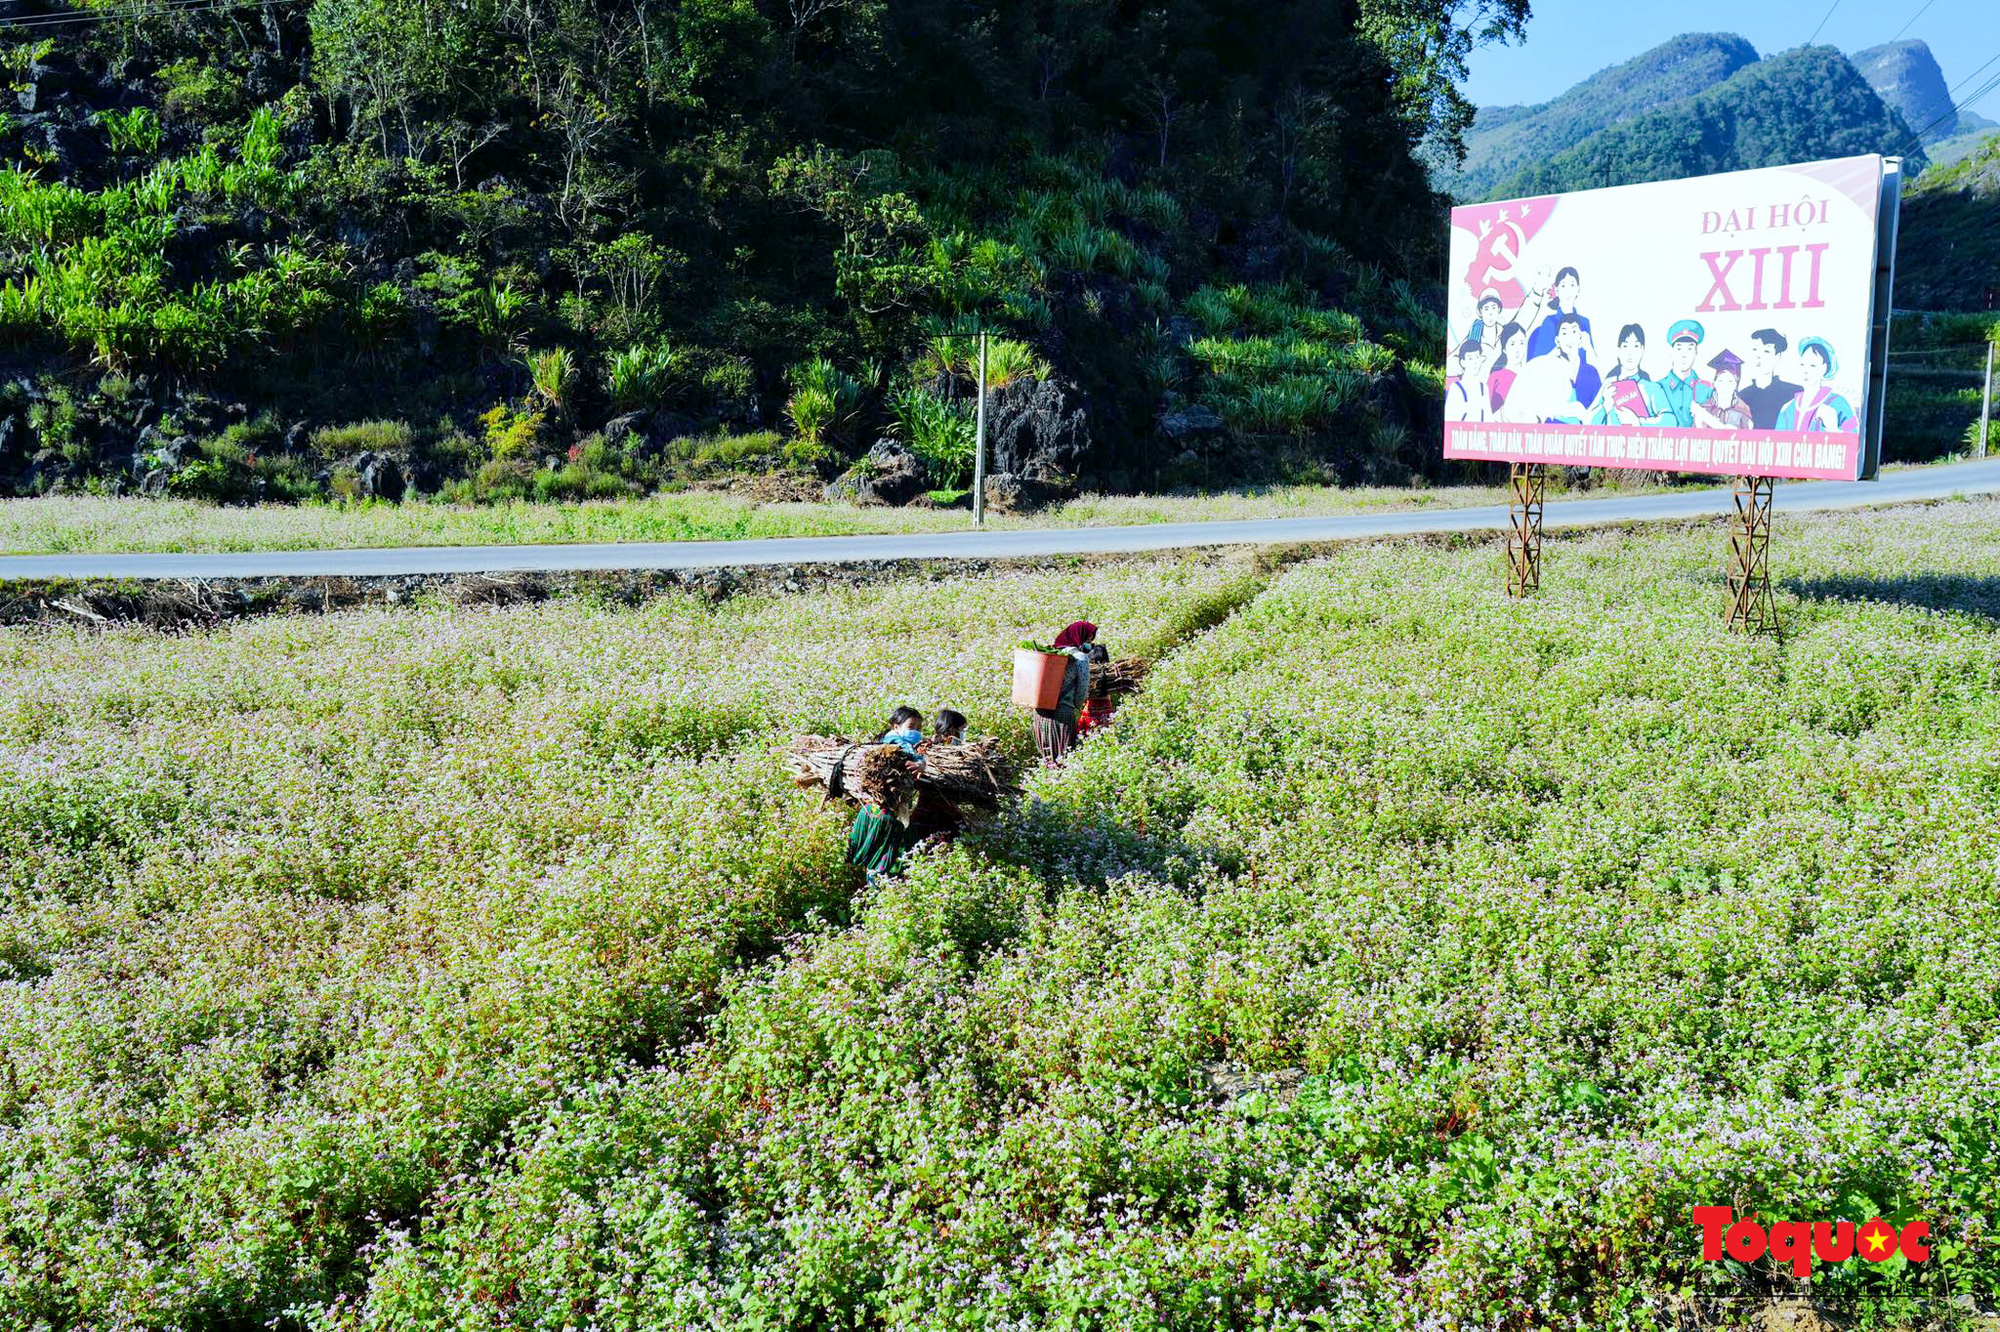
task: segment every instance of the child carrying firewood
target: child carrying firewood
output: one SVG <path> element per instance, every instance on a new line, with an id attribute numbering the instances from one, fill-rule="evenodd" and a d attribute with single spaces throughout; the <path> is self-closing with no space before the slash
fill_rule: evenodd
<path id="1" fill-rule="evenodd" d="M 924 738 L 923 734 L 924 718 L 920 712 L 908 706 L 900 706 L 892 714 L 888 723 L 877 738 L 878 743 L 891 744 L 899 747 L 921 761 L 920 747 Z"/>
<path id="2" fill-rule="evenodd" d="M 932 735 L 927 744 L 931 746 L 942 745 L 958 745 L 964 742 L 967 719 L 962 713 L 950 708 L 940 708 L 937 713 Z"/>
<path id="3" fill-rule="evenodd" d="M 962 813 L 956 802 L 929 786 L 920 785 L 916 803 L 908 823 L 908 834 L 912 845 L 932 840 L 943 841 L 954 835 L 962 822 Z M 932 735 L 924 741 L 921 750 L 926 754 L 940 748 L 963 746 L 967 718 L 953 708 L 938 709 Z"/>
<path id="4" fill-rule="evenodd" d="M 847 861 L 863 869 L 870 883 L 883 875 L 894 873 L 913 841 L 908 830 L 917 797 L 917 778 L 922 764 L 923 716 L 913 708 L 898 707 L 877 739 L 879 748 L 867 753 L 856 793 L 862 801 L 849 831 Z"/>

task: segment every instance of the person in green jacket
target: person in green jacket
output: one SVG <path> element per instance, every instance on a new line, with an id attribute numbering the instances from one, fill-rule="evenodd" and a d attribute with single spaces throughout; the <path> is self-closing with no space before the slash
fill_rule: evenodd
<path id="1" fill-rule="evenodd" d="M 907 828 L 915 801 L 914 784 L 899 809 L 890 810 L 875 802 L 862 802 L 850 828 L 847 847 L 847 862 L 863 869 L 872 884 L 879 876 L 895 873 L 912 842 Z M 922 759 L 917 747 L 922 742 L 924 719 L 919 711 L 905 706 L 897 709 L 875 741 L 900 748 L 921 766 Z"/>

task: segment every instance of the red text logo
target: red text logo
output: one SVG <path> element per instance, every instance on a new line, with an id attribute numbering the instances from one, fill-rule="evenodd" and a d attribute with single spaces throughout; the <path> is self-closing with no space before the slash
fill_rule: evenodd
<path id="1" fill-rule="evenodd" d="M 1768 1254 L 1778 1264 L 1790 1263 L 1795 1277 L 1808 1278 L 1814 1260 L 1835 1264 L 1857 1254 L 1869 1262 L 1885 1262 L 1900 1252 L 1909 1262 L 1922 1262 L 1930 1257 L 1928 1222 L 1913 1221 L 1899 1229 L 1878 1216 L 1857 1227 L 1854 1222 L 1776 1222 L 1767 1230 L 1751 1216 L 1735 1217 L 1729 1206 L 1698 1206 L 1692 1209 L 1693 1222 L 1702 1228 L 1704 1260 L 1717 1261 L 1726 1256 L 1749 1264 Z"/>

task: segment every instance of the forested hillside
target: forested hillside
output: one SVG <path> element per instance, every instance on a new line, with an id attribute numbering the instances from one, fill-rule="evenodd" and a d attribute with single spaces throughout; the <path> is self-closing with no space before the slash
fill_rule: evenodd
<path id="1" fill-rule="evenodd" d="M 2000 124 L 1968 111 L 1958 113 L 1958 131 L 1951 137 L 1926 144 L 1926 153 L 1933 168 L 1947 167 L 1976 154 L 1989 144 L 2000 130 Z"/>
<path id="2" fill-rule="evenodd" d="M 1499 196 L 1549 193 L 1868 153 L 1902 153 L 1908 171 L 1921 171 L 1925 158 L 1903 117 L 1886 104 L 1843 54 L 1830 47 L 1807 47 L 1750 64 L 1718 85 L 1681 103 L 1610 126 L 1567 151 L 1521 168 L 1493 192 Z"/>
<path id="3" fill-rule="evenodd" d="M 2000 135 L 1990 135 L 1979 152 L 1920 177 L 1904 200 L 1895 279 L 1897 305 L 1911 308 L 1989 311 L 2000 309 Z"/>
<path id="4" fill-rule="evenodd" d="M 1798 51 L 1773 58 L 1763 69 L 1751 44 L 1732 34 L 1685 34 L 1625 63 L 1604 69 L 1538 106 L 1482 106 L 1465 137 L 1467 152 L 1462 164 L 1439 163 L 1433 175 L 1460 202 L 1503 197 L 1550 160 L 1578 150 L 1555 174 L 1570 174 L 1598 153 L 1621 152 L 1640 180 L 1683 174 L 1689 161 L 1724 161 L 1729 170 L 1758 163 L 1738 158 L 1743 151 L 1765 153 L 1770 138 L 1790 134 L 1797 147 L 1787 160 L 1803 160 L 1825 142 L 1867 143 L 1866 151 L 1908 155 L 1910 137 L 1917 139 L 1929 164 L 1947 165 L 1977 152 L 2000 125 L 1970 110 L 1958 111 L 1927 43 L 1912 38 L 1858 51 L 1848 63 L 1910 132 L 1898 136 L 1891 121 L 1855 92 L 1853 80 L 1827 59 L 1805 60 Z M 1715 131 L 1718 114 L 1747 126 L 1747 136 L 1732 126 L 1725 149 L 1677 142 L 1664 159 L 1629 132 L 1587 147 L 1591 137 L 1650 115 L 1655 118 L 1637 133 L 1661 140 L 1680 140 L 1695 96 L 1713 91 L 1718 101 L 1706 108 L 1705 132 Z M 1767 132 L 1758 124 L 1775 103 L 1782 116 Z M 1802 107 L 1815 113 L 1800 139 Z M 1837 89 L 1841 94 L 1816 107 L 1814 98 Z M 1721 86 L 1738 75 L 1743 81 L 1726 90 Z"/>
<path id="5" fill-rule="evenodd" d="M 1472 43 L 1518 27 L 1526 3 L 1510 0 L 1466 31 L 1448 6 L 1345 0 L 1183 0 L 1160 8 L 942 4 L 935 0 L 650 0 L 607 8 L 550 0 L 352 0 L 84 12 L 10 0 L 0 54 L 0 482 L 25 491 L 86 484 L 229 497 L 394 492 L 410 480 L 467 495 L 613 493 L 757 457 L 824 480 L 885 435 L 897 442 L 847 479 L 864 489 L 900 467 L 897 495 L 964 486 L 969 343 L 934 336 L 981 320 L 996 332 L 997 462 L 1021 487 L 1140 486 L 1194 474 L 1225 449 L 1242 469 L 1394 477 L 1421 463 L 1442 334 L 1423 281 L 1443 224 L 1415 149 L 1453 143 L 1471 112 L 1452 84 Z"/>
<path id="6" fill-rule="evenodd" d="M 1750 43 L 1737 35 L 1688 33 L 1630 60 L 1602 70 L 1540 105 L 1481 107 L 1466 137 L 1467 156 L 1461 169 L 1439 173 L 1441 182 L 1456 197 L 1469 200 L 1490 196 L 1494 188 L 1528 165 L 1571 148 L 1598 131 L 1625 120 L 1673 104 L 1716 85 L 1760 58 Z"/>

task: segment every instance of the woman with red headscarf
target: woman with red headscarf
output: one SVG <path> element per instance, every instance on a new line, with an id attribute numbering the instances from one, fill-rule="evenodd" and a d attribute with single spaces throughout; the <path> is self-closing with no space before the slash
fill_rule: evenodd
<path id="1" fill-rule="evenodd" d="M 1078 715 L 1088 697 L 1090 648 L 1096 637 L 1097 627 L 1088 621 L 1076 621 L 1067 626 L 1055 639 L 1052 649 L 1069 657 L 1059 698 L 1054 709 L 1037 709 L 1032 724 L 1037 746 L 1045 765 L 1052 766 L 1061 763 L 1076 742 Z"/>

